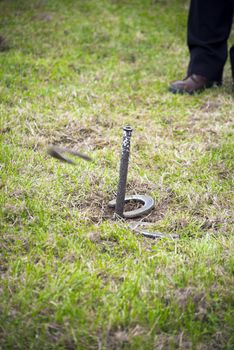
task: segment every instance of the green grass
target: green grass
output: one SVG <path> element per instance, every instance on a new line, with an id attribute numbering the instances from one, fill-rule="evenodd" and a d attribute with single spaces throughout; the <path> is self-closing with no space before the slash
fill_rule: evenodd
<path id="1" fill-rule="evenodd" d="M 0 246 L 0 349 L 144 349 L 233 349 L 234 305 L 234 260 L 232 215 L 233 199 L 233 148 L 232 119 L 234 111 L 230 77 L 230 66 L 226 64 L 223 88 L 211 89 L 193 97 L 173 95 L 167 91 L 170 81 L 184 76 L 188 60 L 186 44 L 186 28 L 188 1 L 114 0 L 87 1 L 75 0 L 48 1 L 2 0 L 0 6 L 1 36 L 5 38 L 9 49 L 3 46 L 0 55 L 0 134 L 1 141 Z M 127 124 L 134 128 L 128 182 L 128 193 L 146 193 L 154 197 L 157 207 L 145 220 L 151 222 L 154 230 L 179 234 L 179 239 L 149 240 L 131 231 L 126 223 L 115 222 L 106 203 L 115 196 L 117 186 L 122 126 Z M 46 155 L 46 147 L 52 143 L 69 147 L 91 155 L 95 161 L 89 164 L 81 160 L 76 168 L 60 163 Z"/>

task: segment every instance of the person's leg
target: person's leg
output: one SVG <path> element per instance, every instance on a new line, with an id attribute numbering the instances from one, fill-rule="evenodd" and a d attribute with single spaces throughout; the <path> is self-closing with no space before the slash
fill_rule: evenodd
<path id="1" fill-rule="evenodd" d="M 183 80 L 176 81 L 171 84 L 169 91 L 176 93 L 192 93 L 211 87 L 214 83 L 221 84 L 222 80 L 223 70 L 227 57 L 227 42 L 230 32 L 233 19 L 234 5 L 234 0 L 191 0 L 188 21 L 188 45 L 190 53 L 190 61 L 188 67 L 187 77 Z M 234 71 L 234 50 L 229 54 L 233 55 L 233 73 Z"/>
<path id="2" fill-rule="evenodd" d="M 234 44 L 230 49 L 230 56 L 231 66 L 232 74 L 233 86 L 234 84 Z"/>
<path id="3" fill-rule="evenodd" d="M 188 69 L 188 75 L 195 74 L 203 76 L 212 81 L 222 82 L 223 69 L 227 58 L 227 42 L 230 32 L 233 19 L 234 1 L 232 0 L 191 0 L 188 22 L 188 45 L 190 53 L 190 61 Z"/>

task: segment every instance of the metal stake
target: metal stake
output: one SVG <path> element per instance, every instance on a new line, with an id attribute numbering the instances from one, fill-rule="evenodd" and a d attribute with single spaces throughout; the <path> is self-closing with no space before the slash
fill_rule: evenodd
<path id="1" fill-rule="evenodd" d="M 126 183 L 127 179 L 128 167 L 130 151 L 130 141 L 133 129 L 129 126 L 124 126 L 123 130 L 122 153 L 121 158 L 119 176 L 119 182 L 118 186 L 116 202 L 115 213 L 117 217 L 123 217 L 123 214 L 125 201 Z"/>

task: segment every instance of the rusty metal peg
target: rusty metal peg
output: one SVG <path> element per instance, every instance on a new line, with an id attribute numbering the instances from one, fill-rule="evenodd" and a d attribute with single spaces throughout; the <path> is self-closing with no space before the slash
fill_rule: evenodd
<path id="1" fill-rule="evenodd" d="M 126 186 L 128 170 L 129 159 L 130 153 L 131 137 L 133 129 L 129 126 L 128 125 L 123 127 L 122 151 L 120 165 L 119 176 L 119 180 L 117 194 L 115 210 L 115 213 L 117 217 L 124 217 L 123 213 L 124 209 L 125 200 Z"/>

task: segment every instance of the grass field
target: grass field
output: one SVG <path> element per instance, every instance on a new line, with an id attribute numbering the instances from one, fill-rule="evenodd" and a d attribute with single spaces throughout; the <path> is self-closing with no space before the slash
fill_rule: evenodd
<path id="1" fill-rule="evenodd" d="M 226 64 L 223 88 L 214 88 L 195 96 L 172 95 L 167 91 L 170 81 L 184 77 L 188 60 L 186 44 L 186 28 L 188 1 L 182 0 L 59 0 L 1 0 L 0 5 L 0 135 L 1 140 L 0 221 L 0 349 L 32 349 L 103 350 L 132 349 L 136 350 L 193 349 L 234 349 L 234 257 L 232 215 L 233 135 L 232 131 L 234 110 L 230 65 Z M 116 196 L 122 132 L 122 126 L 127 124 L 134 128 L 127 189 L 128 194 L 149 194 L 156 200 L 156 208 L 143 220 L 151 223 L 153 230 L 165 233 L 166 239 L 152 240 L 130 231 L 128 223 L 115 221 L 107 203 Z M 79 159 L 77 167 L 61 163 L 46 155 L 47 144 L 55 144 L 81 151 L 93 157 L 94 161 L 90 164 Z M 172 233 L 179 234 L 179 239 L 170 239 Z"/>

